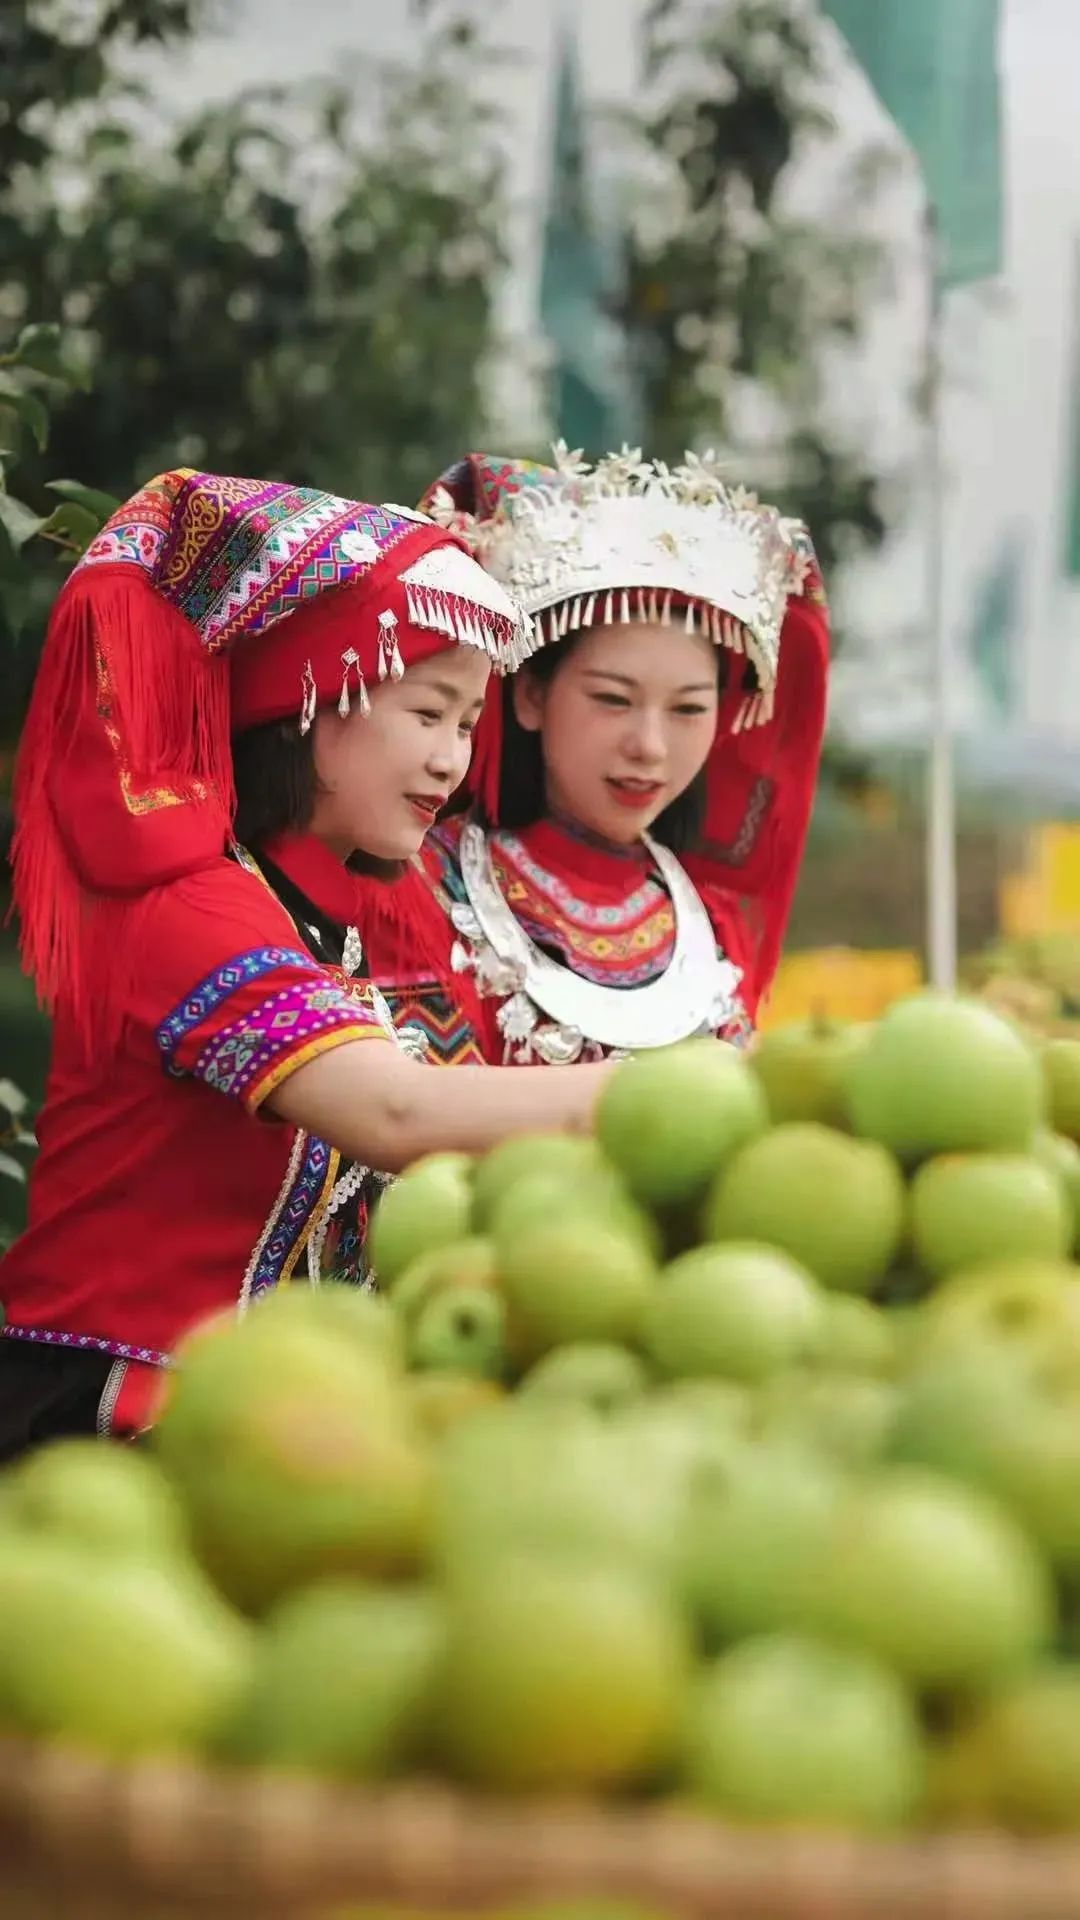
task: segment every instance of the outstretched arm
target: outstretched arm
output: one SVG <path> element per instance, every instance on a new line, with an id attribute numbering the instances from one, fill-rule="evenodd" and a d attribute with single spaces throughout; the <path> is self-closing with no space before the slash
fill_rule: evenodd
<path id="1" fill-rule="evenodd" d="M 395 1174 L 426 1153 L 448 1150 L 483 1152 L 509 1135 L 529 1132 L 588 1131 L 602 1085 L 611 1069 L 608 1065 L 579 1065 L 559 1068 L 462 1066 L 447 1070 L 422 1065 L 410 1059 L 392 1043 L 374 1037 L 340 1045 L 294 1070 L 269 1096 L 265 1105 L 281 1118 L 320 1136 L 353 1160 Z"/>

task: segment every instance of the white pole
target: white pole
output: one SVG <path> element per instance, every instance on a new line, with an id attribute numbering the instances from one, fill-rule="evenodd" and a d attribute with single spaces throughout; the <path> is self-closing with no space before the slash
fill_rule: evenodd
<path id="1" fill-rule="evenodd" d="M 957 927 L 958 911 L 952 662 L 944 595 L 946 550 L 943 409 L 943 327 L 944 307 L 937 222 L 932 207 L 925 218 L 929 280 L 927 336 L 926 526 L 926 624 L 930 654 L 930 730 L 926 800 L 926 891 L 928 972 L 932 985 L 953 991 L 957 977 Z"/>

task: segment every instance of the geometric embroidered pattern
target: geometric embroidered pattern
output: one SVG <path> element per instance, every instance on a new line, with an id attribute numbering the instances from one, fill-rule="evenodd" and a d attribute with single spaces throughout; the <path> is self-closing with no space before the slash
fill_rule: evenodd
<path id="1" fill-rule="evenodd" d="M 503 831 L 493 835 L 493 850 L 502 853 L 553 902 L 580 925 L 602 930 L 623 928 L 653 904 L 659 884 L 653 876 L 646 874 L 641 885 L 615 905 L 599 905 L 576 896 L 565 880 L 546 869 L 530 855 L 516 834 Z"/>
<path id="2" fill-rule="evenodd" d="M 424 1057 L 430 1064 L 444 1066 L 484 1063 L 484 1055 L 477 1041 L 470 1022 L 449 993 L 440 986 L 427 984 L 384 990 L 397 1029 L 420 1028 L 427 1043 Z"/>
<path id="3" fill-rule="evenodd" d="M 528 936 L 583 978 L 602 985 L 631 988 L 648 983 L 665 972 L 674 951 L 675 923 L 670 897 L 655 874 L 650 873 L 618 904 L 595 903 L 578 898 L 563 878 L 548 871 L 529 853 L 516 835 L 505 830 L 489 833 L 489 845 L 499 890 Z M 457 815 L 434 829 L 425 844 L 425 860 L 437 863 L 437 881 L 453 902 L 464 902 L 465 893 L 460 871 L 460 837 L 465 818 Z"/>
<path id="4" fill-rule="evenodd" d="M 308 1136 L 302 1160 L 281 1202 L 271 1230 L 261 1250 L 250 1280 L 250 1297 L 255 1298 L 276 1286 L 286 1270 L 290 1257 L 321 1196 L 333 1151 L 326 1142 L 314 1136 Z"/>
<path id="5" fill-rule="evenodd" d="M 295 980 L 210 1037 L 191 1070 L 194 1076 L 216 1090 L 256 1105 L 254 1094 L 266 1075 L 278 1069 L 283 1060 L 310 1046 L 317 1038 L 339 1030 L 381 1029 L 376 1015 L 361 1005 L 358 998 L 327 981 Z"/>
<path id="6" fill-rule="evenodd" d="M 319 490 L 177 469 L 153 479 L 116 512 L 77 564 L 84 569 L 103 564 L 127 563 L 143 569 L 154 586 L 196 627 L 208 652 L 219 653 L 239 634 L 261 634 L 314 595 L 358 582 L 416 526 L 416 519 L 380 506 L 367 506 Z"/>
<path id="7" fill-rule="evenodd" d="M 553 951 L 578 976 L 603 985 L 631 989 L 659 978 L 670 964 L 675 944 L 675 918 L 668 891 L 652 872 L 619 903 L 596 904 L 579 899 L 563 879 L 542 867 L 514 834 L 492 833 L 489 843 L 499 887 L 519 923 L 536 943 Z"/>
<path id="8" fill-rule="evenodd" d="M 183 1073 L 174 1064 L 175 1054 L 186 1037 L 219 1009 L 238 990 L 253 981 L 284 967 L 298 966 L 310 973 L 313 962 L 310 953 L 279 947 L 264 947 L 249 950 L 235 957 L 209 974 L 166 1016 L 157 1029 L 156 1038 L 165 1070 L 174 1076 Z"/>

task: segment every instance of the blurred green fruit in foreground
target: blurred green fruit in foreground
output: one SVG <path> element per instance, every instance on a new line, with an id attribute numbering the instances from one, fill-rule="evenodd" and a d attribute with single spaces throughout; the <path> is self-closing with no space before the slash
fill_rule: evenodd
<path id="1" fill-rule="evenodd" d="M 723 1656 L 696 1684 L 685 1744 L 684 1775 L 692 1793 L 714 1811 L 739 1821 L 884 1831 L 902 1826 L 917 1810 L 924 1784 L 924 1756 L 917 1715 L 898 1678 L 873 1658 L 849 1648 L 827 1646 L 796 1634 L 747 1640 Z"/>
<path id="2" fill-rule="evenodd" d="M 502 1790 L 599 1788 L 647 1781 L 673 1757 L 690 1674 L 690 1652 L 678 1610 L 651 1585 L 637 1582 L 623 1567 L 498 1557 L 451 1581 L 447 1596 L 447 1643 L 433 1717 L 436 1746 L 457 1773 L 478 1784 Z"/>
<path id="3" fill-rule="evenodd" d="M 937 1278 L 986 1261 L 1028 1257 L 1052 1260 L 1066 1257 L 1072 1241 L 1072 1220 L 1060 1179 L 1031 1154 L 951 1154 L 930 1160 L 917 1171 L 911 1188 L 911 1228 L 913 1249 L 922 1268 Z"/>
<path id="4" fill-rule="evenodd" d="M 456 1375 L 452 1373 L 430 1373 L 413 1376 L 408 1383 L 409 1404 L 421 1431 L 429 1441 L 438 1441 L 454 1427 L 499 1406 L 504 1398 L 503 1390 L 498 1384 L 472 1375 Z"/>
<path id="5" fill-rule="evenodd" d="M 94 1439 L 59 1440 L 22 1458 L 3 1480 L 5 1521 L 29 1532 L 109 1555 L 165 1560 L 187 1552 L 187 1528 L 179 1500 L 154 1459 L 146 1453 Z"/>
<path id="6" fill-rule="evenodd" d="M 703 1221 L 705 1238 L 716 1241 L 755 1240 L 783 1249 L 826 1287 L 846 1292 L 869 1293 L 885 1275 L 899 1249 L 903 1230 L 905 1201 L 902 1178 L 893 1157 L 875 1143 L 855 1140 L 817 1124 L 807 1123 L 777 1127 L 735 1155 L 717 1181 L 706 1203 Z"/>
<path id="7" fill-rule="evenodd" d="M 732 1244 L 700 1247 L 677 1258 L 664 1270 L 643 1322 L 642 1338 L 645 1351 L 658 1370 L 667 1377 L 720 1376 L 739 1381 L 758 1381 L 806 1356 L 818 1334 L 820 1303 L 818 1289 L 808 1272 L 770 1246 Z"/>
<path id="8" fill-rule="evenodd" d="M 778 1375 L 760 1397 L 759 1413 L 765 1432 L 772 1438 L 849 1467 L 869 1466 L 883 1458 L 888 1450 L 899 1396 L 897 1387 L 889 1380 L 852 1372 L 831 1372 L 811 1368 L 794 1375 Z"/>
<path id="9" fill-rule="evenodd" d="M 1041 1063 L 1047 1098 L 1049 1125 L 1055 1132 L 1080 1143 L 1080 1040 L 1052 1039 L 1042 1048 Z"/>
<path id="10" fill-rule="evenodd" d="M 465 1236 L 442 1247 L 429 1250 L 410 1265 L 398 1278 L 390 1295 L 393 1311 L 408 1327 L 415 1323 L 424 1309 L 437 1294 L 448 1289 L 494 1288 L 497 1279 L 495 1247 L 490 1239 L 477 1236 Z"/>
<path id="11" fill-rule="evenodd" d="M 957 1348 L 988 1339 L 1008 1341 L 1033 1353 L 1054 1351 L 1062 1362 L 1071 1354 L 1080 1373 L 1080 1268 L 1060 1260 L 1015 1259 L 990 1262 L 955 1273 L 946 1279 L 922 1309 L 912 1350 L 916 1356 Z"/>
<path id="12" fill-rule="evenodd" d="M 96 1547 L 84 1552 L 45 1539 L 19 1541 L 17 1552 L 0 1564 L 0 1696 L 19 1730 L 40 1736 L 60 1736 L 119 1759 L 197 1751 L 214 1738 L 246 1683 L 253 1646 L 252 1632 L 207 1585 L 195 1567 L 106 1557 Z"/>
<path id="13" fill-rule="evenodd" d="M 429 1526 L 430 1464 L 413 1423 L 402 1379 L 378 1357 L 291 1316 L 253 1311 L 234 1334 L 201 1337 L 182 1351 L 155 1442 L 168 1471 L 184 1496 L 201 1556 L 224 1590 L 242 1606 L 258 1609 L 305 1580 L 332 1573 L 395 1574 L 410 1571 L 423 1555 Z"/>
<path id="14" fill-rule="evenodd" d="M 507 1305 L 508 1334 L 512 1355 L 525 1364 L 559 1345 L 580 1341 L 631 1342 L 637 1337 L 644 1312 L 657 1284 L 655 1264 L 639 1238 L 583 1214 L 570 1213 L 535 1224 L 496 1242 L 500 1286 Z"/>
<path id="15" fill-rule="evenodd" d="M 555 1418 L 543 1398 L 521 1397 L 448 1433 L 437 1463 L 435 1558 L 443 1569 L 477 1568 L 506 1548 L 553 1562 L 584 1557 L 666 1579 L 674 1567 L 680 1517 L 668 1497 L 668 1481 L 648 1472 L 648 1463 L 631 1454 L 619 1430 L 584 1407 L 566 1406 Z M 639 1471 L 628 1471 L 634 1457 Z"/>
<path id="16" fill-rule="evenodd" d="M 768 1444 L 733 1452 L 726 1467 L 712 1467 L 696 1476 L 687 1506 L 682 1558 L 684 1589 L 696 1619 L 713 1644 L 798 1623 L 802 1612 L 806 1571 L 815 1564 L 845 1485 L 841 1475 L 807 1450 Z"/>
<path id="17" fill-rule="evenodd" d="M 397 1371 L 405 1365 L 405 1344 L 402 1323 L 386 1297 L 356 1283 L 325 1281 L 313 1287 L 295 1281 L 279 1288 L 256 1304 L 260 1319 L 285 1317 L 325 1336 L 344 1338 Z"/>
<path id="18" fill-rule="evenodd" d="M 601 1415 L 622 1408 L 639 1399 L 648 1388 L 649 1378 L 643 1362 L 625 1347 L 611 1344 L 581 1342 L 564 1346 L 549 1353 L 532 1368 L 521 1384 L 521 1391 L 528 1398 L 543 1398 L 555 1404 L 562 1402 L 585 1405 Z"/>
<path id="19" fill-rule="evenodd" d="M 649 1205 L 674 1206 L 697 1199 L 736 1148 L 763 1131 L 768 1121 L 764 1094 L 746 1062 L 734 1050 L 710 1039 L 693 1041 L 636 1056 L 617 1067 L 602 1093 L 597 1116 L 597 1135 L 612 1163 L 620 1170 L 635 1197 Z"/>
<path id="20" fill-rule="evenodd" d="M 927 1465 L 994 1494 L 1021 1522 L 1061 1574 L 1073 1578 L 1080 1573 L 1080 1383 L 1071 1354 L 1062 1370 L 1023 1344 L 972 1342 L 931 1356 L 908 1384 L 895 1419 L 891 1445 L 896 1458 Z"/>
<path id="21" fill-rule="evenodd" d="M 519 1184 L 536 1181 L 571 1187 L 610 1180 L 612 1170 L 596 1139 L 560 1134 L 541 1134 L 509 1138 L 492 1149 L 476 1163 L 473 1181 L 474 1217 L 478 1229 L 489 1231 L 498 1207 Z"/>
<path id="22" fill-rule="evenodd" d="M 1045 1168 L 1051 1171 L 1059 1181 L 1068 1206 L 1071 1226 L 1070 1251 L 1074 1255 L 1080 1246 L 1080 1147 L 1073 1139 L 1061 1134 L 1039 1129 L 1031 1150 Z"/>
<path id="23" fill-rule="evenodd" d="M 772 1124 L 812 1121 L 843 1129 L 847 1122 L 847 1084 L 852 1062 L 865 1043 L 868 1027 L 820 1015 L 760 1034 L 749 1056 L 750 1064 L 765 1093 Z"/>
<path id="24" fill-rule="evenodd" d="M 342 1583 L 317 1587 L 288 1598 L 274 1613 L 260 1637 L 250 1679 L 221 1743 L 231 1757 L 265 1765 L 361 1779 L 386 1778 L 415 1756 L 425 1725 L 434 1673 L 442 1653 L 444 1629 L 441 1604 L 434 1594 L 417 1589 L 367 1587 Z"/>
<path id="25" fill-rule="evenodd" d="M 375 1207 L 368 1234 L 367 1252 L 380 1287 L 391 1288 L 408 1267 L 426 1253 L 468 1233 L 472 1207 L 472 1162 L 466 1154 L 438 1153 L 420 1160 L 383 1191 Z"/>
<path id="26" fill-rule="evenodd" d="M 892 1316 L 863 1298 L 843 1294 L 827 1293 L 822 1296 L 818 1334 L 810 1356 L 811 1360 L 833 1372 L 849 1371 L 873 1375 L 888 1375 L 897 1364 L 900 1343 Z"/>
<path id="27" fill-rule="evenodd" d="M 418 1371 L 439 1370 L 499 1380 L 507 1369 L 506 1310 L 501 1297 L 490 1287 L 451 1286 L 443 1289 L 422 1304 L 409 1334 L 408 1355 L 411 1366 Z"/>
<path id="28" fill-rule="evenodd" d="M 1058 1832 L 1075 1834 L 1080 1825 L 1080 1665 L 1052 1662 L 1022 1677 L 984 1703 L 962 1727 L 944 1753 L 938 1796 L 938 1811 L 968 1826 L 1000 1821 L 1023 1833 Z"/>
<path id="29" fill-rule="evenodd" d="M 1009 1514 L 981 1494 L 927 1474 L 898 1470 L 871 1480 L 842 1503 L 825 1538 L 819 1566 L 808 1582 L 808 1618 L 822 1631 L 872 1651 L 917 1686 L 933 1690 L 982 1688 L 1013 1672 L 1049 1646 L 1056 1624 L 1053 1591 L 1041 1558 Z"/>
<path id="30" fill-rule="evenodd" d="M 888 1148 L 907 1164 L 941 1152 L 1027 1151 L 1046 1111 L 1040 1063 L 1013 1028 L 983 1004 L 929 991 L 896 1002 L 880 1019 L 853 1062 L 849 1082 L 849 1113 L 855 1132 Z"/>

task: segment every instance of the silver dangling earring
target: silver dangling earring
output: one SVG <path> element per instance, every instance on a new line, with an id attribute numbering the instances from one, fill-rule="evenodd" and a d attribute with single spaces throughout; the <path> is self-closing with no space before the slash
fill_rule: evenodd
<path id="1" fill-rule="evenodd" d="M 349 690 L 349 674 L 352 669 L 356 669 L 358 705 L 361 716 L 365 718 L 370 714 L 370 703 L 363 674 L 360 668 L 360 656 L 356 650 L 350 648 L 341 655 L 343 667 L 342 685 L 338 703 L 338 712 L 342 719 L 347 718 L 351 710 Z"/>
<path id="2" fill-rule="evenodd" d="M 317 691 L 310 658 L 305 664 L 302 676 L 302 699 L 299 726 L 300 736 L 305 736 L 310 730 L 315 718 L 317 709 Z"/>
<path id="3" fill-rule="evenodd" d="M 392 611 L 388 610 L 379 614 L 379 649 L 378 676 L 380 681 L 385 681 L 388 677 L 396 681 L 403 677 L 404 666 L 397 640 L 397 617 Z"/>

